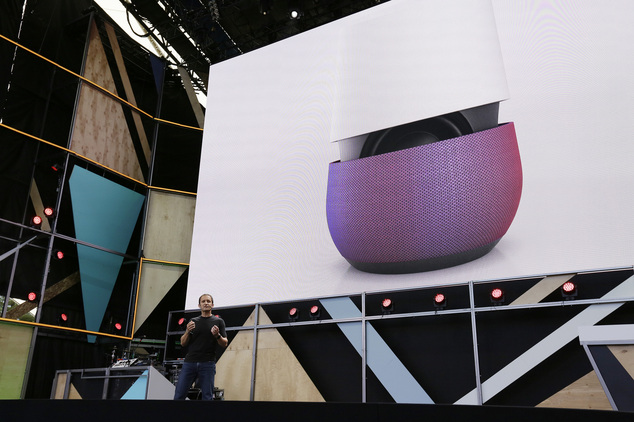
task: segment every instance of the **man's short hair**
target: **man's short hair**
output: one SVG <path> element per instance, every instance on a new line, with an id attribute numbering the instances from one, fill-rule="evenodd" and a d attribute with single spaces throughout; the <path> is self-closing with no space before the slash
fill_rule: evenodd
<path id="1" fill-rule="evenodd" d="M 214 302 L 213 298 L 211 294 L 202 294 L 199 298 L 198 304 L 199 303 L 200 305 L 202 298 L 202 297 L 207 296 L 209 296 L 211 299 L 212 305 Z"/>

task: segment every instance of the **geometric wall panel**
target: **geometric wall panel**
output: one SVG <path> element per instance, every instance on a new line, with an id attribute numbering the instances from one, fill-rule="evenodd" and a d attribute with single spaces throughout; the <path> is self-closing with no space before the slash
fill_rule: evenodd
<path id="1" fill-rule="evenodd" d="M 592 359 L 595 370 L 600 376 L 604 390 L 608 396 L 615 410 L 632 412 L 634 409 L 634 380 L 616 357 L 608 347 L 604 345 L 589 345 L 587 349 L 589 351 L 588 356 Z"/>
<path id="2" fill-rule="evenodd" d="M 511 384 L 578 336 L 578 329 L 582 326 L 592 326 L 606 317 L 623 305 L 622 303 L 608 303 L 591 305 L 547 336 L 520 356 L 482 383 L 482 404 L 486 402 Z M 631 277 L 603 296 L 603 299 L 614 299 L 632 297 L 634 293 L 634 277 Z M 473 390 L 455 403 L 457 404 L 478 404 L 477 390 Z"/>
<path id="3" fill-rule="evenodd" d="M 27 362 L 34 327 L 18 324 L 4 323 L 0 322 L 0 399 L 20 399 L 23 384 L 25 376 Z"/>
<path id="4" fill-rule="evenodd" d="M 534 286 L 528 290 L 514 301 L 509 304 L 511 305 L 521 305 L 538 303 L 554 291 L 559 289 L 563 284 L 574 276 L 574 274 L 566 274 L 562 275 L 546 276 Z"/>
<path id="5" fill-rule="evenodd" d="M 169 400 L 173 399 L 175 386 L 153 367 L 150 366 L 148 370 L 144 371 L 129 389 L 125 393 L 121 398 L 123 400 L 162 399 Z"/>
<path id="6" fill-rule="evenodd" d="M 324 399 L 278 331 L 274 329 L 258 329 L 255 381 L 254 390 L 254 401 L 280 401 L 323 402 Z M 238 332 L 220 358 L 217 363 L 216 386 L 224 390 L 224 397 L 228 400 L 241 400 L 245 401 L 250 399 L 251 364 L 253 355 L 253 330 L 245 330 Z M 261 308 L 259 312 L 260 323 L 265 325 L 272 323 Z M 243 325 L 249 326 L 254 324 L 254 314 Z"/>
<path id="7" fill-rule="evenodd" d="M 594 369 L 598 376 L 602 386 L 611 405 L 615 410 L 624 411 L 634 411 L 634 359 L 631 354 L 634 350 L 634 324 L 614 324 L 608 325 L 579 327 L 579 338 Z"/>
<path id="8" fill-rule="evenodd" d="M 367 365 L 376 375 L 380 381 L 397 403 L 420 403 L 431 404 L 433 401 L 376 331 L 371 324 L 366 325 Z M 349 298 L 334 298 L 332 299 L 321 299 L 321 303 L 331 316 L 336 319 L 350 318 L 360 315 L 360 311 Z M 346 323 L 337 325 L 355 348 L 359 354 L 363 352 L 360 324 Z"/>
<path id="9" fill-rule="evenodd" d="M 623 367 L 628 373 L 630 377 L 634 379 L 634 343 L 629 345 L 611 345 L 607 347 L 610 351 L 620 363 Z"/>
<path id="10" fill-rule="evenodd" d="M 450 300 L 447 308 L 435 309 L 431 301 L 438 287 L 353 294 L 349 296 L 304 299 L 254 305 L 259 318 L 255 323 L 251 308 L 223 308 L 230 343 L 217 362 L 216 386 L 223 389 L 226 400 L 279 401 L 296 400 L 304 387 L 314 388 L 321 398 L 300 397 L 300 401 L 360 402 L 428 403 L 608 410 L 613 409 L 631 411 L 634 399 L 634 269 L 622 269 L 533 277 L 525 279 L 470 283 L 467 289 L 442 290 Z M 487 301 L 491 285 L 502 287 L 509 302 L 494 306 Z M 566 279 L 579 285 L 579 294 L 572 300 L 562 299 L 559 289 Z M 380 313 L 380 299 L 390 297 L 395 305 L 391 312 Z M 181 333 L 172 323 L 168 335 L 176 342 Z M 299 310 L 297 319 L 288 318 L 292 307 Z M 231 321 L 231 316 L 243 311 L 241 318 Z M 316 304 L 319 311 L 317 316 L 309 312 Z M 178 364 L 175 356 L 165 364 Z M 184 311 L 175 311 L 176 321 Z"/>
<path id="11" fill-rule="evenodd" d="M 130 367 L 121 367 L 62 370 L 57 371 L 51 398 L 58 399 L 69 399 L 92 400 L 106 399 L 125 400 L 144 400 L 148 399 L 173 400 L 175 386 L 158 370 L 152 366 L 132 366 Z"/>
<path id="12" fill-rule="evenodd" d="M 157 263 L 146 260 L 142 261 L 139 289 L 138 301 L 134 326 L 135 326 L 135 331 L 142 326 L 145 321 L 174 285 L 185 271 L 188 267 L 169 264 Z"/>
<path id="13" fill-rule="evenodd" d="M 121 104 L 87 83 L 83 83 L 76 114 L 71 145 L 72 150 L 99 163 L 124 174 L 136 180 L 144 181 L 143 175 Z M 89 80 L 117 95 L 116 87 L 96 25 L 92 23 L 90 30 L 90 44 L 83 76 Z"/>
<path id="14" fill-rule="evenodd" d="M 323 402 L 324 399 L 310 378 L 280 334 L 277 329 L 263 329 L 258 331 L 254 399 L 260 401 L 301 401 Z M 262 310 L 259 315 L 261 323 L 266 323 L 264 318 L 268 318 Z M 258 383 L 258 379 L 265 382 Z"/>
<path id="15" fill-rule="evenodd" d="M 193 225 L 196 200 L 195 196 L 171 193 L 155 190 L 150 190 L 148 198 L 148 207 L 143 248 L 145 258 L 173 262 L 188 263 L 190 258 L 191 243 L 193 231 Z"/>
<path id="16" fill-rule="evenodd" d="M 57 372 L 56 386 L 52 398 L 57 399 L 62 399 L 66 398 L 71 399 L 82 399 L 81 395 L 74 386 L 75 385 L 70 384 L 68 390 L 67 397 L 64 396 L 65 391 L 66 382 L 69 376 L 68 372 Z"/>
<path id="17" fill-rule="evenodd" d="M 224 396 L 226 400 L 233 400 L 246 401 L 250 400 L 251 390 L 251 373 L 253 354 L 253 332 L 250 330 L 244 330 L 238 332 L 230 342 L 220 358 L 218 360 L 216 365 L 217 371 L 215 381 L 215 385 L 219 388 L 224 390 Z M 254 325 L 254 312 L 243 325 L 250 326 Z"/>
<path id="18" fill-rule="evenodd" d="M 567 408 L 576 409 L 586 409 L 611 410 L 612 408 L 609 401 L 606 396 L 599 380 L 595 372 L 592 371 L 566 387 L 552 396 L 540 403 L 537 407 Z"/>
<path id="19" fill-rule="evenodd" d="M 69 182 L 74 224 L 77 239 L 121 253 L 126 252 L 145 198 L 140 194 L 82 168 L 74 166 Z M 85 317 L 87 330 L 98 331 L 102 321 L 124 257 L 84 245 L 78 244 L 77 249 Z"/>

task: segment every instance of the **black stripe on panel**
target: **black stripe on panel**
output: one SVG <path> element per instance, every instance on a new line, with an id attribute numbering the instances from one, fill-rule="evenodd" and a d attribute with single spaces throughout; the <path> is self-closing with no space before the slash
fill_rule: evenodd
<path id="1" fill-rule="evenodd" d="M 634 381 L 627 371 L 606 345 L 590 345 L 589 349 L 610 394 L 616 406 L 619 411 L 634 411 Z"/>

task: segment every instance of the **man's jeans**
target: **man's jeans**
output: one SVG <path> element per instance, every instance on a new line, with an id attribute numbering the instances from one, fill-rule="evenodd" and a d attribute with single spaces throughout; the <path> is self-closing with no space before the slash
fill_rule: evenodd
<path id="1" fill-rule="evenodd" d="M 193 383 L 196 379 L 196 387 L 201 389 L 203 400 L 213 400 L 213 393 L 215 374 L 216 373 L 215 362 L 184 362 L 178 378 L 178 381 L 176 386 L 174 400 L 186 400 L 187 394 Z"/>

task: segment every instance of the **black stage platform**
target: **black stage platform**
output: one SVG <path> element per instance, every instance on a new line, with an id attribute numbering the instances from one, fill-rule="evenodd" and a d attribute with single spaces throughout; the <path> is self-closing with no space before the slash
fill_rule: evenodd
<path id="1" fill-rule="evenodd" d="M 216 401 L 210 402 L 192 401 L 142 400 L 0 400 L 0 413 L 4 421 L 42 420 L 47 422 L 84 420 L 89 422 L 154 421 L 272 421 L 312 422 L 364 421 L 373 422 L 410 421 L 436 421 L 539 422 L 560 422 L 564 420 L 579 422 L 589 421 L 614 422 L 634 422 L 634 413 L 609 411 L 485 406 L 395 404 L 264 402 Z"/>

